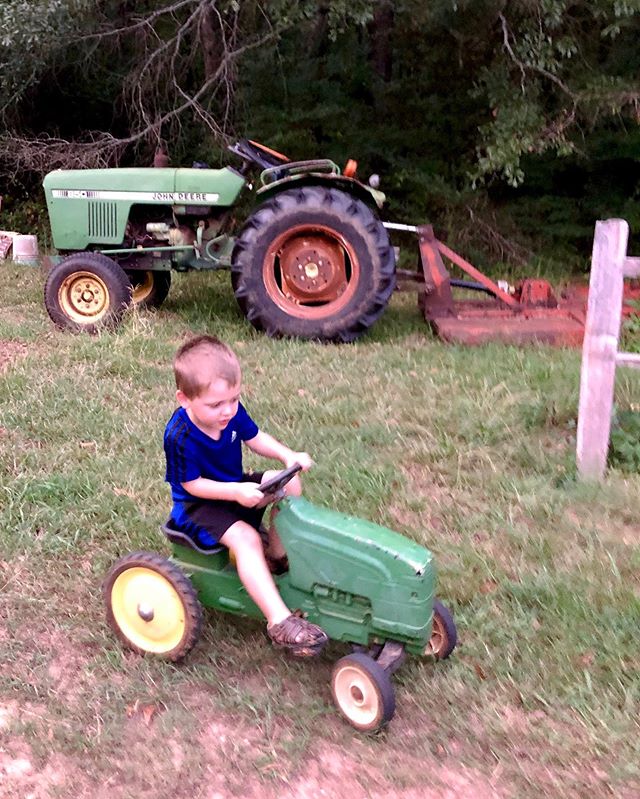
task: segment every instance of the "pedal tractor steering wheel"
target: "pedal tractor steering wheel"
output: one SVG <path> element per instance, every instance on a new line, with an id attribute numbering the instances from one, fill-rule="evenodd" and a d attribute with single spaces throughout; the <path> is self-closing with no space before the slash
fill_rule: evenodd
<path id="1" fill-rule="evenodd" d="M 302 466 L 298 463 L 294 463 L 293 465 L 279 472 L 268 480 L 262 482 L 258 487 L 261 492 L 265 495 L 265 498 L 258 503 L 257 507 L 263 507 L 270 503 L 278 501 L 285 496 L 284 489 L 286 485 L 296 474 L 302 470 Z"/>

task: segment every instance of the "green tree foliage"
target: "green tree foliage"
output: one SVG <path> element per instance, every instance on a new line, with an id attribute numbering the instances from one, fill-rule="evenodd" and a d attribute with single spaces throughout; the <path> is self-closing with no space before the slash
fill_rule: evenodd
<path id="1" fill-rule="evenodd" d="M 551 151 L 563 157 L 579 150 L 583 134 L 604 119 L 628 117 L 636 123 L 640 120 L 640 61 L 637 45 L 640 28 L 640 2 L 573 2 L 569 0 L 547 0 L 537 3 L 513 2 L 496 11 L 496 28 L 503 41 L 490 62 L 483 66 L 478 77 L 478 89 L 488 100 L 493 118 L 482 126 L 478 162 L 474 174 L 476 178 L 499 173 L 513 186 L 524 180 L 522 157 L 529 153 L 539 154 Z"/>
<path id="2" fill-rule="evenodd" d="M 68 38 L 76 35 L 96 4 L 91 0 L 6 0 L 0 4 L 0 111 L 4 114 L 19 109 L 27 91 L 38 82 L 58 57 L 66 51 Z"/>
<path id="3" fill-rule="evenodd" d="M 293 36 L 282 36 L 277 50 L 261 51 L 245 69 L 242 89 L 244 126 L 300 156 L 303 152 L 327 152 L 339 161 L 347 155 L 359 156 L 365 169 L 382 173 L 395 217 L 440 222 L 474 258 L 490 252 L 492 258 L 520 262 L 546 246 L 562 258 L 588 254 L 595 218 L 623 213 L 640 228 L 640 177 L 638 112 L 640 61 L 638 4 L 547 2 L 496 2 L 492 0 L 423 3 L 406 0 L 400 3 L 376 3 L 370 23 L 341 32 L 334 43 L 324 34 L 317 17 L 300 25 Z M 515 240 L 527 246 L 513 248 Z"/>
<path id="4" fill-rule="evenodd" d="M 174 162 L 221 159 L 227 142 L 236 135 L 253 135 L 298 158 L 324 154 L 342 163 L 349 156 L 359 158 L 362 170 L 382 173 L 392 215 L 418 222 L 427 218 L 457 232 L 458 242 L 507 260 L 523 261 L 540 245 L 541 227 L 550 246 L 585 251 L 595 216 L 626 212 L 633 228 L 639 201 L 640 0 L 433 0 L 300 0 L 243 0 L 35 0 L 8 0 L 0 5 L 0 99 L 6 131 L 0 138 L 0 168 L 24 179 L 57 166 L 149 162 L 157 145 L 166 140 Z"/>

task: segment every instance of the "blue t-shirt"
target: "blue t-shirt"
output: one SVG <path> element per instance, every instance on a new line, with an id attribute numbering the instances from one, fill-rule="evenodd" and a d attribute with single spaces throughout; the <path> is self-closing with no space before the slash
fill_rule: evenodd
<path id="1" fill-rule="evenodd" d="M 198 501 L 198 498 L 186 491 L 181 484 L 201 477 L 221 482 L 236 482 L 242 478 L 242 451 L 241 442 L 254 438 L 260 430 L 240 402 L 236 415 L 221 432 L 220 439 L 215 440 L 198 428 L 189 418 L 186 410 L 180 407 L 173 414 L 166 427 L 164 437 L 164 447 L 166 459 L 166 473 L 165 480 L 170 483 L 174 504 Z"/>

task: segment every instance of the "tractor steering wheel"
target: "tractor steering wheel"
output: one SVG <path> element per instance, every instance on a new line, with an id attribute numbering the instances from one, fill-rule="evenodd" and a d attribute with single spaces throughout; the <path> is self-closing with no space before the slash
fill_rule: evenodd
<path id="1" fill-rule="evenodd" d="M 298 463 L 294 463 L 293 465 L 279 472 L 267 481 L 263 481 L 259 486 L 259 490 L 265 494 L 274 494 L 282 490 L 287 483 L 299 472 L 302 470 L 302 466 Z"/>
<path id="2" fill-rule="evenodd" d="M 262 169 L 268 169 L 276 166 L 280 166 L 289 161 L 286 156 L 259 143 L 248 139 L 239 139 L 236 143 L 229 146 L 229 150 L 243 159 L 258 166 Z"/>
<path id="3" fill-rule="evenodd" d="M 268 480 L 262 482 L 258 487 L 261 492 L 265 495 L 265 499 L 259 502 L 257 507 L 263 507 L 284 497 L 284 492 L 283 490 L 286 485 L 296 474 L 302 470 L 302 466 L 295 462 L 293 465 L 279 472 Z"/>

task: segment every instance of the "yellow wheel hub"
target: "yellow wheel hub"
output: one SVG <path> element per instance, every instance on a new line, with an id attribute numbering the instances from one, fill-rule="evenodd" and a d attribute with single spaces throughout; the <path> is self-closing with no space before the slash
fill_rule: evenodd
<path id="1" fill-rule="evenodd" d="M 159 654 L 168 653 L 177 647 L 181 641 L 185 632 L 186 622 L 184 605 L 178 593 L 166 578 L 152 569 L 141 567 L 135 567 L 126 570 L 117 577 L 111 590 L 111 606 L 114 619 L 124 635 L 133 645 L 147 652 Z"/>
<path id="2" fill-rule="evenodd" d="M 79 271 L 71 274 L 61 284 L 58 295 L 59 305 L 70 319 L 77 323 L 97 322 L 108 312 L 110 304 L 110 295 L 106 284 L 94 273 L 86 271 Z"/>
<path id="3" fill-rule="evenodd" d="M 143 302 L 148 298 L 152 291 L 154 286 L 154 277 L 151 271 L 136 272 L 136 276 L 130 279 L 133 284 L 132 299 L 133 303 L 136 304 Z"/>
<path id="4" fill-rule="evenodd" d="M 381 703 L 377 690 L 372 680 L 365 672 L 351 665 L 345 665 L 335 674 L 333 685 L 336 700 L 342 710 L 351 722 L 362 727 L 366 727 L 374 722 L 379 716 Z"/>

